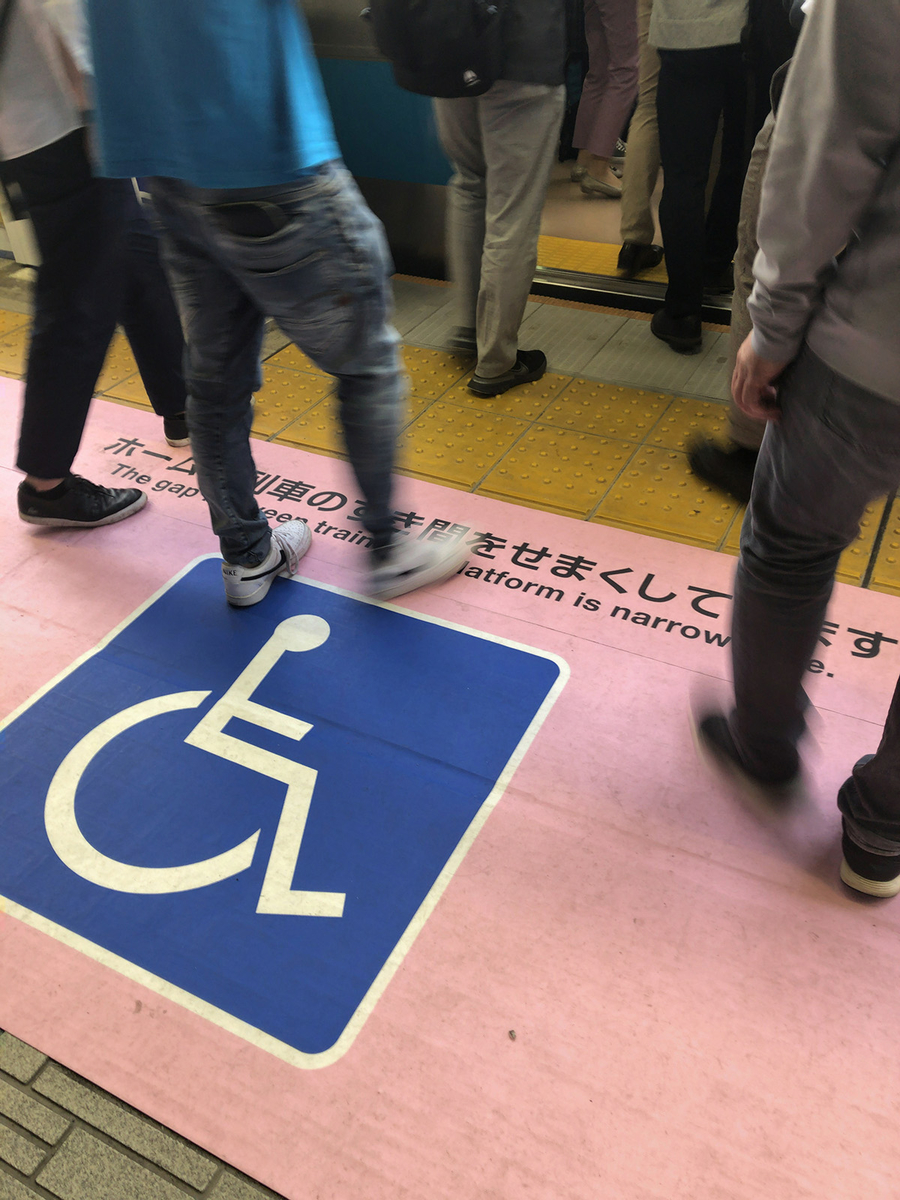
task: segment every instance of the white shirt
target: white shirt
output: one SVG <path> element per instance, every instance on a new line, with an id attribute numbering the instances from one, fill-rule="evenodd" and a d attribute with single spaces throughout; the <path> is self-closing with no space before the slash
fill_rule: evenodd
<path id="1" fill-rule="evenodd" d="M 79 0 L 16 0 L 8 25 L 0 70 L 0 158 L 15 158 L 47 146 L 84 125 L 84 117 L 67 71 L 61 43 L 65 45 L 80 71 L 90 72 L 83 16 Z"/>

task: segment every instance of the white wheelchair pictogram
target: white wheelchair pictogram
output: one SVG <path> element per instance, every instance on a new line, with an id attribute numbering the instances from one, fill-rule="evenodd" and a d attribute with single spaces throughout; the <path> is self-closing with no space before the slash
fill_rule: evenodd
<path id="1" fill-rule="evenodd" d="M 292 884 L 317 777 L 318 771 L 243 741 L 223 731 L 234 717 L 298 742 L 313 728 L 310 724 L 255 702 L 252 695 L 283 655 L 313 650 L 325 643 L 331 631 L 325 619 L 308 614 L 284 620 L 227 691 L 184 739 L 185 743 L 285 784 L 287 791 L 256 910 L 260 913 L 328 917 L 342 917 L 346 893 L 294 890 Z M 44 816 L 47 835 L 56 854 L 69 869 L 91 883 L 111 890 L 144 895 L 184 892 L 212 885 L 247 870 L 253 861 L 261 829 L 228 851 L 199 862 L 173 867 L 140 867 L 110 858 L 85 839 L 76 816 L 76 797 L 82 775 L 97 755 L 118 736 L 157 715 L 199 707 L 210 695 L 210 691 L 184 691 L 145 701 L 123 710 L 98 725 L 72 749 L 57 769 L 47 793 Z"/>

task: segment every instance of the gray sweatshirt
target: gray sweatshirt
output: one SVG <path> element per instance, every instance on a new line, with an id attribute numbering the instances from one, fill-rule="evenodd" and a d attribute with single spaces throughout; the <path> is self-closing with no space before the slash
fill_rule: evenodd
<path id="1" fill-rule="evenodd" d="M 763 192 L 758 231 L 759 251 L 753 268 L 757 281 L 748 305 L 754 327 L 753 344 L 759 355 L 778 362 L 794 359 L 804 340 L 833 370 L 878 395 L 900 402 L 900 0 L 817 0 L 806 19 L 779 108 Z"/>

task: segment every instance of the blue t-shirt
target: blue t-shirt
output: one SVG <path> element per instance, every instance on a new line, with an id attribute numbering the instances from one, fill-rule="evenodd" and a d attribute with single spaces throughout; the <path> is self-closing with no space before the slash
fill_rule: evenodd
<path id="1" fill-rule="evenodd" d="M 313 167 L 340 156 L 307 30 L 294 0 L 87 0 L 94 54 L 98 131 L 104 174 L 119 177 L 166 175 L 208 188 L 260 187 L 292 181 Z"/>

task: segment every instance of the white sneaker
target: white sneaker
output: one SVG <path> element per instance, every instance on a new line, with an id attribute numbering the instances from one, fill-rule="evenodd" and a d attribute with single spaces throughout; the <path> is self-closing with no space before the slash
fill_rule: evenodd
<path id="1" fill-rule="evenodd" d="M 394 542 L 385 560 L 373 560 L 369 583 L 369 592 L 375 599 L 388 600 L 427 585 L 441 581 L 457 572 L 469 556 L 466 547 L 435 542 L 403 541 Z"/>
<path id="2" fill-rule="evenodd" d="M 264 598 L 276 576 L 291 577 L 297 573 L 299 562 L 311 546 L 312 535 L 307 523 L 296 518 L 272 529 L 270 550 L 264 561 L 255 566 L 233 565 L 223 561 L 222 570 L 227 601 L 234 606 L 248 606 L 256 604 Z"/>

